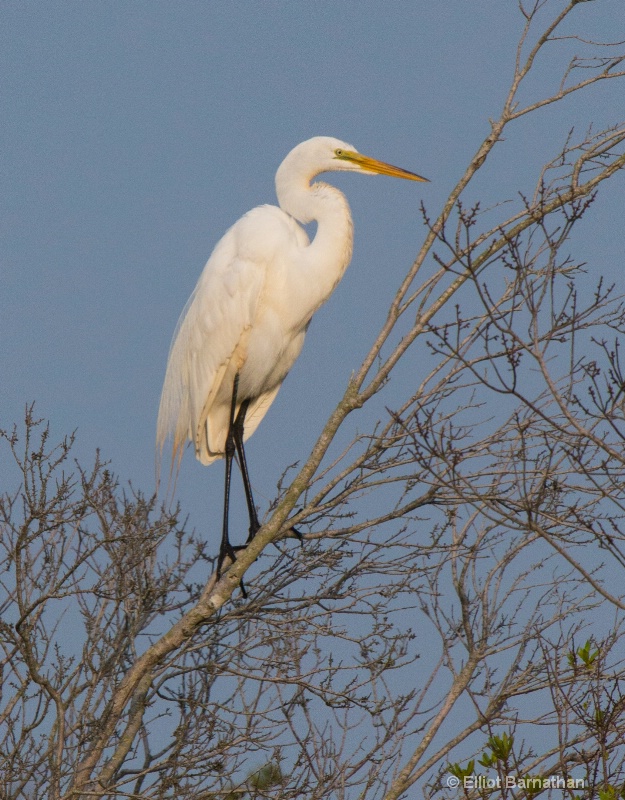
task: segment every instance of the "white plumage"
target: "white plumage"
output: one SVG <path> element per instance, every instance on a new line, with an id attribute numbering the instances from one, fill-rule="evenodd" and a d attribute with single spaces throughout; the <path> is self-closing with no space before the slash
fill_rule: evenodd
<path id="1" fill-rule="evenodd" d="M 266 205 L 251 210 L 231 227 L 216 246 L 179 321 L 168 360 L 157 425 L 157 443 L 161 453 L 168 435 L 172 437 L 174 458 L 180 459 L 186 440 L 193 441 L 197 458 L 205 465 L 224 455 L 231 414 L 231 401 L 235 376 L 239 375 L 236 412 L 243 401 L 250 400 L 245 417 L 244 439 L 253 433 L 267 411 L 301 350 L 308 325 L 313 315 L 335 289 L 351 259 L 353 237 L 350 210 L 343 193 L 323 182 L 309 183 L 318 173 L 339 170 L 386 174 L 419 181 L 424 178 L 357 153 L 352 146 L 331 137 L 316 137 L 298 145 L 288 154 L 276 173 L 276 190 L 280 207 Z M 317 222 L 317 233 L 311 243 L 300 223 Z"/>

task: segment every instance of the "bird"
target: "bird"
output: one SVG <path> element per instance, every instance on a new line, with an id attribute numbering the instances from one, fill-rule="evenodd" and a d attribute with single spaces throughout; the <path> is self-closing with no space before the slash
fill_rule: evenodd
<path id="1" fill-rule="evenodd" d="M 351 261 L 353 245 L 353 226 L 349 205 L 341 190 L 313 178 L 322 173 L 340 171 L 387 175 L 423 183 L 424 177 L 359 153 L 352 145 L 332 137 L 318 136 L 302 142 L 289 152 L 276 171 L 275 186 L 279 206 L 261 205 L 244 214 L 225 234 L 216 245 L 179 320 L 173 338 L 166 369 L 157 422 L 157 449 L 160 464 L 167 439 L 172 441 L 172 469 L 179 466 L 187 440 L 193 443 L 196 457 L 205 466 L 222 457 L 225 461 L 224 499 L 221 542 L 217 565 L 218 578 L 227 556 L 234 563 L 237 550 L 246 547 L 260 528 L 243 443 L 253 434 L 270 407 L 280 387 L 300 353 L 312 316 L 329 299 Z M 246 545 L 233 547 L 229 538 L 229 511 L 232 462 L 236 452 L 242 477 L 250 523 Z M 303 225 L 316 221 L 317 231 L 311 242 Z"/>

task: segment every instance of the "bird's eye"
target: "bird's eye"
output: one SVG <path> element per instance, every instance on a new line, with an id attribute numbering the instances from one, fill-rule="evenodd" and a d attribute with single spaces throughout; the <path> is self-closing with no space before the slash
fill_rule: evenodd
<path id="1" fill-rule="evenodd" d="M 343 150 L 341 149 L 336 149 L 335 152 L 335 156 L 340 158 L 343 154 Z"/>

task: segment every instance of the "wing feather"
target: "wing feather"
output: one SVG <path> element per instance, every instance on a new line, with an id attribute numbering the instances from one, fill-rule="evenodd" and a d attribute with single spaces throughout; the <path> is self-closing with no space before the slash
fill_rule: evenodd
<path id="1" fill-rule="evenodd" d="M 187 439 L 194 441 L 198 458 L 205 464 L 221 456 L 226 433 L 221 430 L 223 425 L 207 424 L 230 364 L 246 332 L 251 329 L 265 278 L 265 264 L 259 259 L 241 257 L 237 227 L 243 223 L 244 217 L 219 242 L 204 269 L 179 321 L 172 341 L 161 398 L 157 426 L 157 444 L 161 457 L 167 438 L 172 437 L 172 465 L 180 460 Z"/>
<path id="2" fill-rule="evenodd" d="M 157 443 L 159 468 L 166 440 L 172 439 L 172 473 L 180 461 L 187 440 L 194 442 L 196 457 L 205 465 L 223 456 L 229 421 L 232 382 L 245 363 L 248 341 L 254 334 L 254 327 L 268 282 L 272 279 L 281 286 L 280 270 L 290 263 L 288 256 L 290 247 L 301 249 L 309 243 L 306 233 L 288 214 L 274 206 L 261 206 L 249 212 L 230 228 L 213 251 L 180 318 L 172 341 L 161 398 L 157 427 Z M 260 379 L 258 396 L 252 395 L 246 417 L 245 439 L 252 434 L 264 416 L 276 395 L 281 381 L 263 387 Z M 275 364 L 263 363 L 256 366 L 270 374 Z"/>

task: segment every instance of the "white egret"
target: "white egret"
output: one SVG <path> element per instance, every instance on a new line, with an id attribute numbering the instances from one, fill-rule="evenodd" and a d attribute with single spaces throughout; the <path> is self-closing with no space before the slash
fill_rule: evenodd
<path id="1" fill-rule="evenodd" d="M 346 197 L 334 187 L 310 180 L 322 172 L 339 171 L 380 174 L 417 181 L 427 180 L 421 176 L 362 155 L 350 145 L 331 137 L 315 137 L 296 146 L 286 157 L 276 173 L 276 192 L 280 208 L 266 204 L 248 212 L 228 230 L 215 248 L 178 323 L 169 356 L 157 423 L 157 443 L 161 455 L 167 437 L 173 439 L 173 460 L 179 463 L 186 440 L 191 440 L 202 465 L 225 456 L 224 514 L 218 573 L 226 555 L 236 557 L 228 535 L 228 513 L 232 459 L 236 450 L 242 475 L 250 521 L 248 543 L 260 527 L 252 493 L 243 444 L 250 437 L 270 407 L 282 383 L 300 353 L 311 318 L 332 293 L 350 262 L 353 242 L 352 220 Z M 316 237 L 310 241 L 302 225 L 317 221 Z"/>

